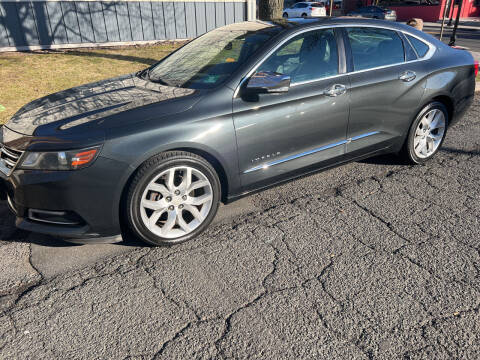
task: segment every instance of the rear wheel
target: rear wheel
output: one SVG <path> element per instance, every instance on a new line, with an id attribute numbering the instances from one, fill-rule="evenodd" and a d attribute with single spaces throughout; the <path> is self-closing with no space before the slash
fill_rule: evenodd
<path id="1" fill-rule="evenodd" d="M 288 13 L 286 12 L 283 13 L 283 18 L 288 18 Z"/>
<path id="2" fill-rule="evenodd" d="M 304 13 L 300 16 L 303 18 L 307 17 L 307 15 L 308 14 Z"/>
<path id="3" fill-rule="evenodd" d="M 415 120 L 412 124 L 406 141 L 402 151 L 405 158 L 410 162 L 416 164 L 420 164 L 425 162 L 434 156 L 441 146 L 444 140 L 448 123 L 448 112 L 445 106 L 439 102 L 432 102 L 423 108 L 417 116 Z"/>
<path id="4" fill-rule="evenodd" d="M 143 240 L 154 245 L 168 245 L 180 243 L 191 239 L 195 237 L 208 227 L 217 212 L 221 195 L 220 184 L 217 174 L 211 165 L 204 159 L 194 154 L 186 152 L 166 152 L 150 159 L 139 169 L 131 184 L 127 198 L 127 217 L 132 231 Z"/>

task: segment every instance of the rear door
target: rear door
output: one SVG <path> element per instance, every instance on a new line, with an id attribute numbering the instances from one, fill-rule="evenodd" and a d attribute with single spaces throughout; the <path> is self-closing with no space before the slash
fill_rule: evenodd
<path id="1" fill-rule="evenodd" d="M 345 71 L 343 42 L 339 39 L 342 44 L 339 48 L 336 34 L 333 29 L 318 29 L 302 33 L 285 42 L 279 47 L 258 67 L 257 72 L 267 71 L 280 73 L 291 76 L 291 85 L 288 93 L 274 94 L 260 94 L 253 98 L 243 95 L 241 88 L 238 96 L 233 99 L 233 116 L 237 139 L 239 164 L 242 184 L 246 190 L 251 187 L 258 187 L 260 182 L 265 181 L 271 183 L 274 178 L 286 176 L 298 170 L 315 164 L 332 160 L 344 154 L 349 109 L 348 92 L 348 77 Z"/>
<path id="2" fill-rule="evenodd" d="M 399 139 L 404 135 L 412 120 L 412 115 L 419 103 L 424 91 L 424 81 L 422 80 L 426 63 L 415 60 L 410 60 L 409 54 L 405 52 L 403 36 L 395 31 L 387 29 L 371 27 L 350 27 L 344 29 L 347 40 L 347 47 L 349 51 L 350 83 L 350 116 L 347 137 L 349 141 L 347 145 L 347 152 L 364 151 L 386 147 L 392 145 L 392 140 Z"/>

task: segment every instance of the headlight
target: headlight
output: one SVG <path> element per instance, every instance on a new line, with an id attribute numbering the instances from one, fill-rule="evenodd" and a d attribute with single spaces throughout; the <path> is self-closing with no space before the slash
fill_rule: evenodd
<path id="1" fill-rule="evenodd" d="M 18 168 L 23 169 L 48 170 L 74 170 L 86 167 L 92 164 L 99 154 L 100 148 L 99 146 L 85 149 L 59 152 L 27 152 L 23 155 L 22 160 L 18 167 Z"/>

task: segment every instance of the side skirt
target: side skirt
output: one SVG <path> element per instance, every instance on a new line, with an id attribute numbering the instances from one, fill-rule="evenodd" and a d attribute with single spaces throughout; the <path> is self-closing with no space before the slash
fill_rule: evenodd
<path id="1" fill-rule="evenodd" d="M 275 180 L 273 183 L 249 190 L 236 195 L 228 196 L 224 203 L 229 204 L 247 196 L 252 195 L 277 186 L 302 178 L 309 176 L 315 173 L 317 173 L 343 165 L 350 162 L 357 161 L 379 155 L 392 153 L 392 145 L 356 156 L 343 155 L 340 161 L 327 164 L 319 164 L 306 168 L 307 169 L 298 175 L 297 172 L 293 172 L 278 180 Z"/>

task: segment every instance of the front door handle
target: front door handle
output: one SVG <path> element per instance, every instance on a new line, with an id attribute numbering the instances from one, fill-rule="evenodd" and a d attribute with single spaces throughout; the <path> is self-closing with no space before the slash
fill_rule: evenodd
<path id="1" fill-rule="evenodd" d="M 346 86 L 341 84 L 334 84 L 328 89 L 324 91 L 324 95 L 332 97 L 335 97 L 344 94 L 346 91 Z"/>
<path id="2" fill-rule="evenodd" d="M 416 73 L 412 71 L 405 71 L 404 73 L 400 74 L 399 79 L 405 82 L 409 82 L 415 79 L 416 77 Z"/>

